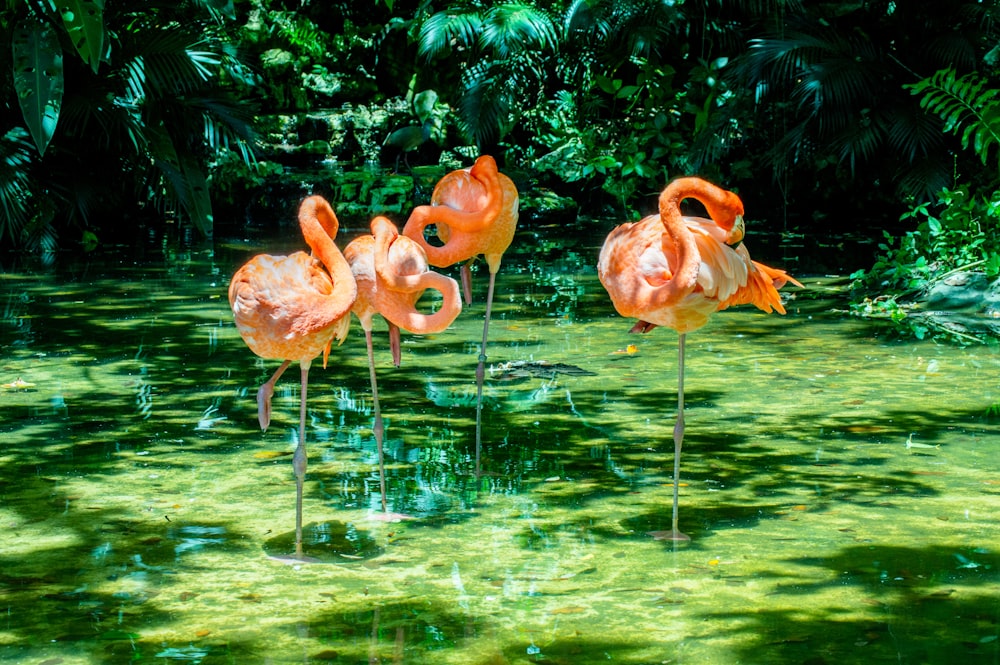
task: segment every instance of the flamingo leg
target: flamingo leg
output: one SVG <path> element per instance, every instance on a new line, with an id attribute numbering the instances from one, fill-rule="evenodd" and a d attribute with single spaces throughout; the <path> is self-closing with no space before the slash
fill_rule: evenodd
<path id="1" fill-rule="evenodd" d="M 689 536 L 679 531 L 678 526 L 679 483 L 680 461 L 684 432 L 684 365 L 685 333 L 680 333 L 678 343 L 678 397 L 677 418 L 673 432 L 674 448 L 673 493 L 672 528 L 667 540 L 684 541 L 690 540 Z"/>
<path id="2" fill-rule="evenodd" d="M 291 360 L 285 360 L 279 367 L 268 381 L 261 385 L 257 393 L 258 413 L 258 419 L 262 430 L 266 431 L 270 423 L 271 417 L 271 400 L 276 382 L 291 363 Z"/>
<path id="3" fill-rule="evenodd" d="M 369 328 L 365 332 L 371 385 L 373 400 L 374 416 L 373 433 L 376 440 L 378 457 L 382 512 L 386 512 L 387 508 L 386 497 L 386 480 L 384 464 L 384 453 L 383 442 L 384 428 L 380 409 L 373 352 L 372 332 Z"/>
<path id="4" fill-rule="evenodd" d="M 482 342 L 476 371 L 477 391 L 476 420 L 476 477 L 480 477 L 481 436 L 482 414 L 482 400 L 485 371 L 486 353 L 489 327 L 494 291 L 496 273 L 491 271 L 489 277 L 489 282 L 484 321 Z"/>
<path id="5" fill-rule="evenodd" d="M 303 485 L 307 464 L 306 441 L 307 391 L 309 369 L 311 364 L 310 360 L 300 361 L 301 369 L 300 425 L 298 441 L 292 460 L 296 479 L 296 523 L 295 536 L 296 558 L 301 559 L 303 555 L 302 542 Z"/>
<path id="6" fill-rule="evenodd" d="M 387 320 L 390 343 L 390 347 L 394 366 L 399 367 L 401 363 L 401 345 L 400 328 L 395 324 Z"/>
<path id="7" fill-rule="evenodd" d="M 462 287 L 465 305 L 471 305 L 472 301 L 471 284 L 471 266 L 474 260 L 475 259 L 471 259 L 461 266 L 460 273 Z"/>

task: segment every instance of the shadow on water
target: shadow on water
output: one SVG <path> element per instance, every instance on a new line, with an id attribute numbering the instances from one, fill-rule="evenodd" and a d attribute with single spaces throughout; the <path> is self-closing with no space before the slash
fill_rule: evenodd
<path id="1" fill-rule="evenodd" d="M 490 338 L 481 476 L 475 477 L 474 374 L 483 314 L 484 270 L 475 271 L 475 301 L 449 331 L 424 338 L 405 334 L 401 368 L 391 366 L 383 323 L 376 323 L 376 359 L 386 430 L 389 518 L 378 515 L 378 476 L 367 365 L 359 328 L 311 375 L 305 513 L 309 548 L 329 547 L 334 566 L 309 566 L 267 557 L 290 550 L 295 507 L 291 454 L 297 440 L 298 384 L 291 372 L 276 389 L 272 427 L 260 433 L 253 394 L 277 365 L 254 358 L 233 329 L 226 296 L 229 274 L 267 242 L 219 242 L 215 252 L 179 253 L 137 266 L 92 259 L 68 261 L 41 275 L 7 273 L 1 283 L 0 384 L 19 378 L 31 385 L 0 389 L 0 521 L 7 535 L 0 544 L 0 662 L 260 662 L 439 663 L 884 662 L 1000 662 L 997 558 L 993 517 L 1000 505 L 997 422 L 986 411 L 1000 400 L 995 350 L 887 341 L 878 326 L 842 317 L 845 278 L 806 279 L 808 289 L 789 291 L 787 317 L 728 311 L 689 338 L 686 377 L 687 428 L 681 465 L 680 518 L 690 544 L 656 541 L 646 534 L 669 527 L 676 392 L 676 334 L 666 329 L 630 336 L 597 282 L 593 264 L 607 225 L 601 221 L 564 240 L 554 229 L 525 227 L 502 270 Z"/>

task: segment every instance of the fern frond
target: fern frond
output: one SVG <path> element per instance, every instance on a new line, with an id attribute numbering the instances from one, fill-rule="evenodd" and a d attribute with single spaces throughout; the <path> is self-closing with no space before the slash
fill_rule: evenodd
<path id="1" fill-rule="evenodd" d="M 907 86 L 914 95 L 922 95 L 920 107 L 942 119 L 945 131 L 958 135 L 963 149 L 973 148 L 985 166 L 993 146 L 1000 146 L 1000 101 L 997 89 L 988 86 L 985 78 L 976 73 L 970 73 L 958 78 L 954 68 L 947 68 L 937 72 L 929 78 Z"/>

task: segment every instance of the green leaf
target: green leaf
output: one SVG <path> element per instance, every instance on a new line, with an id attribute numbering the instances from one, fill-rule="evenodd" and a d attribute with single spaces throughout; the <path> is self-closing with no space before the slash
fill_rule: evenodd
<path id="1" fill-rule="evenodd" d="M 175 191 L 179 201 L 191 219 L 197 229 L 206 237 L 211 237 L 213 232 L 213 216 L 207 179 L 197 160 L 189 155 L 184 155 L 180 161 L 182 179 Z"/>
<path id="2" fill-rule="evenodd" d="M 49 24 L 37 20 L 22 22 L 14 31 L 12 38 L 14 85 L 22 113 L 36 147 L 40 154 L 44 153 L 54 134 L 61 108 L 64 87 L 63 68 L 63 56 L 55 29 Z"/>
<path id="3" fill-rule="evenodd" d="M 59 10 L 70 39 L 82 59 L 97 73 L 104 47 L 104 29 L 103 18 L 104 0 L 62 0 Z"/>
<path id="4" fill-rule="evenodd" d="M 188 153 L 177 152 L 168 134 L 161 129 L 151 132 L 154 161 L 154 165 L 163 173 L 169 195 L 187 214 L 196 228 L 206 237 L 211 237 L 213 230 L 213 216 L 207 180 L 196 158 Z"/>

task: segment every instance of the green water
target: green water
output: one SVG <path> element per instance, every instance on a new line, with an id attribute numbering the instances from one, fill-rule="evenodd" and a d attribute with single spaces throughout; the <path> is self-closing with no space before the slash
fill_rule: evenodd
<path id="1" fill-rule="evenodd" d="M 997 348 L 893 341 L 881 329 L 831 311 L 843 307 L 844 278 L 801 276 L 807 290 L 789 289 L 787 317 L 740 309 L 719 314 L 708 327 L 689 336 L 680 517 L 691 543 L 657 542 L 647 532 L 669 528 L 676 387 L 676 335 L 667 329 L 629 337 L 592 269 L 604 231 L 563 242 L 531 228 L 521 231 L 500 275 L 491 339 L 480 478 L 475 477 L 473 379 L 483 316 L 484 270 L 475 275 L 476 300 L 450 330 L 425 338 L 404 334 L 403 365 L 392 368 L 383 323 L 376 326 L 379 386 L 387 429 L 389 508 L 409 519 L 379 520 L 378 478 L 364 340 L 357 323 L 326 369 L 314 364 L 309 398 L 309 467 L 305 489 L 306 552 L 320 553 L 326 564 L 288 564 L 267 555 L 291 549 L 295 486 L 290 462 L 298 423 L 297 371 L 288 371 L 275 394 L 272 428 L 259 432 L 254 394 L 277 366 L 251 355 L 232 325 L 225 293 L 230 274 L 254 252 L 297 249 L 297 238 L 259 243 L 217 241 L 214 249 L 153 254 L 141 262 L 72 258 L 32 273 L 7 271 L 0 281 L 0 384 L 0 410 L 0 662 L 51 665 L 85 663 L 456 663 L 1000 663 L 1000 533 L 1000 427 L 988 410 L 1000 401 Z M 755 247 L 752 231 L 748 241 L 757 258 L 779 263 L 780 249 Z M 565 365 L 560 373 L 512 371 L 545 363 Z"/>

